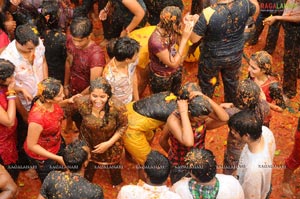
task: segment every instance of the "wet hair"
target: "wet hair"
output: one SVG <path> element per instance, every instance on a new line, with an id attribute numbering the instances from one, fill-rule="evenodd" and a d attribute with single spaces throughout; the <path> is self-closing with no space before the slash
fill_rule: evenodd
<path id="1" fill-rule="evenodd" d="M 159 185 L 165 182 L 167 179 L 169 175 L 171 167 L 170 163 L 167 157 L 160 153 L 160 152 L 153 150 L 148 154 L 147 159 L 144 165 L 144 170 L 148 177 L 151 183 L 154 184 Z"/>
<path id="2" fill-rule="evenodd" d="M 266 113 L 263 113 L 263 108 L 260 101 L 260 92 L 262 92 L 259 86 L 252 80 L 248 78 L 239 82 L 239 84 L 237 88 L 237 96 L 235 101 L 234 102 L 235 107 L 236 107 L 242 110 L 246 110 L 247 109 L 252 111 L 256 113 L 257 117 L 260 117 L 262 121 L 263 120 Z"/>
<path id="3" fill-rule="evenodd" d="M 250 57 L 251 60 L 257 63 L 258 67 L 267 75 L 275 76 L 277 75 L 272 72 L 272 67 L 273 63 L 272 61 L 272 57 L 268 52 L 264 51 L 260 51 L 253 53 Z"/>
<path id="4" fill-rule="evenodd" d="M 0 58 L 0 80 L 4 82 L 5 82 L 7 78 L 11 77 L 13 74 L 15 69 L 15 65 L 11 62 L 8 60 L 6 60 L 2 58 Z"/>
<path id="5" fill-rule="evenodd" d="M 114 47 L 116 43 L 116 41 L 119 39 L 117 38 L 113 38 L 110 40 L 109 41 L 106 46 L 106 50 L 109 57 L 111 60 L 114 56 L 114 52 L 113 54 Z"/>
<path id="6" fill-rule="evenodd" d="M 260 94 L 261 90 L 259 86 L 253 81 L 250 79 L 247 79 L 240 81 L 238 86 L 237 89 L 237 96 L 235 102 L 235 106 L 241 109 L 245 109 L 248 108 L 253 109 L 258 105 L 259 101 Z"/>
<path id="7" fill-rule="evenodd" d="M 228 120 L 228 125 L 230 129 L 234 129 L 237 133 L 238 132 L 241 137 L 244 135 L 248 134 L 253 141 L 254 139 L 254 141 L 260 138 L 262 133 L 262 129 L 263 121 L 260 117 L 258 117 L 254 111 L 248 110 L 243 110 L 239 112 L 230 117 L 229 122 Z"/>
<path id="8" fill-rule="evenodd" d="M 67 168 L 72 172 L 76 172 L 80 170 L 82 168 L 83 164 L 88 158 L 88 152 L 82 148 L 88 145 L 85 142 L 81 140 L 77 140 L 67 145 L 63 151 L 62 156 Z"/>
<path id="9" fill-rule="evenodd" d="M 88 17 L 88 11 L 86 7 L 82 5 L 75 7 L 73 14 L 73 18 L 82 17 Z"/>
<path id="10" fill-rule="evenodd" d="M 61 89 L 62 85 L 60 81 L 56 79 L 49 77 L 40 82 L 37 87 L 38 87 L 38 91 L 37 96 L 34 97 L 32 101 L 32 105 L 31 105 L 32 107 L 35 101 L 39 100 L 43 103 L 47 100 L 45 99 L 50 99 L 50 100 L 55 98 L 59 93 Z"/>
<path id="11" fill-rule="evenodd" d="M 175 33 L 180 34 L 179 32 L 180 30 L 180 26 L 182 15 L 182 13 L 179 7 L 173 6 L 167 6 L 161 11 L 160 16 L 160 21 L 158 25 L 160 27 L 164 29 L 166 33 L 172 35 Z M 178 27 L 175 31 L 174 27 L 174 25 L 175 23 Z"/>
<path id="12" fill-rule="evenodd" d="M 191 151 L 187 153 L 185 157 L 185 161 L 186 165 L 190 172 L 192 174 L 196 177 L 198 181 L 205 183 L 210 181 L 215 177 L 217 168 L 216 166 L 216 162 L 214 154 L 209 150 L 205 149 L 201 149 L 196 148 L 192 149 L 191 150 Z"/>
<path id="13" fill-rule="evenodd" d="M 200 91 L 201 93 L 201 89 L 199 85 L 200 84 L 198 84 L 194 82 L 188 82 L 184 84 L 179 91 L 178 95 L 180 99 L 189 99 L 190 95 L 191 92 L 194 91 Z"/>
<path id="14" fill-rule="evenodd" d="M 85 17 L 77 17 L 73 19 L 70 25 L 70 31 L 72 36 L 78 38 L 84 38 L 89 36 L 92 32 L 93 26 L 89 18 Z"/>
<path id="15" fill-rule="evenodd" d="M 192 117 L 195 117 L 209 115 L 212 111 L 211 105 L 210 105 L 209 101 L 202 96 L 197 96 L 195 97 L 189 101 L 188 108 L 189 112 L 190 112 Z"/>
<path id="16" fill-rule="evenodd" d="M 15 33 L 15 39 L 19 44 L 24 45 L 28 42 L 32 41 L 32 43 L 36 46 L 40 45 L 39 44 L 39 33 L 36 26 L 34 26 L 30 24 L 23 24 L 25 25 L 21 25 L 17 26 Z"/>
<path id="17" fill-rule="evenodd" d="M 92 92 L 96 89 L 101 89 L 108 95 L 108 99 L 104 107 L 105 114 L 103 120 L 103 125 L 106 125 L 108 122 L 109 113 L 110 107 L 108 102 L 112 96 L 112 90 L 111 86 L 107 81 L 106 79 L 102 77 L 99 77 L 94 80 L 91 81 L 90 84 L 89 92 L 91 93 Z"/>
<path id="18" fill-rule="evenodd" d="M 49 15 L 49 20 L 45 22 L 48 29 L 58 29 L 59 27 L 59 18 L 58 13 L 59 7 L 57 2 L 49 1 L 51 0 L 44 0 L 41 7 L 41 13 L 44 17 L 48 15 Z"/>
<path id="19" fill-rule="evenodd" d="M 127 37 L 121 37 L 116 40 L 116 41 L 113 48 L 113 54 L 116 60 L 119 61 L 126 61 L 124 60 L 129 59 L 133 58 L 134 55 L 139 52 L 140 46 L 140 44 L 135 40 L 131 38 Z"/>

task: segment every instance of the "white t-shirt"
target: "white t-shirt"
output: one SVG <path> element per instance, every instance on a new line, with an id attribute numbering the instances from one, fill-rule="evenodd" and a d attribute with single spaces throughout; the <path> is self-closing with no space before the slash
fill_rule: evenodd
<path id="1" fill-rule="evenodd" d="M 163 185 L 164 186 L 152 186 L 140 180 L 137 185 L 129 185 L 123 186 L 118 194 L 118 195 L 117 199 L 181 199 L 179 195 L 171 191 L 170 190 L 167 186 Z"/>
<path id="2" fill-rule="evenodd" d="M 219 184 L 219 190 L 216 199 L 244 199 L 244 194 L 241 186 L 238 180 L 232 176 L 231 175 L 217 174 L 216 175 L 217 180 L 218 178 Z M 189 189 L 189 184 L 188 186 L 189 180 L 192 178 L 183 177 L 182 179 L 174 184 L 171 189 L 172 190 L 178 194 L 179 194 L 182 199 L 193 199 L 193 197 Z"/>
<path id="3" fill-rule="evenodd" d="M 265 199 L 270 189 L 271 181 L 272 168 L 272 164 L 276 146 L 274 137 L 272 133 L 268 127 L 262 126 L 262 136 L 264 139 L 264 148 L 262 152 L 258 153 L 254 153 L 250 152 L 247 143 L 244 147 L 240 157 L 237 173 L 238 171 L 239 181 L 243 188 L 245 196 L 245 199 Z"/>

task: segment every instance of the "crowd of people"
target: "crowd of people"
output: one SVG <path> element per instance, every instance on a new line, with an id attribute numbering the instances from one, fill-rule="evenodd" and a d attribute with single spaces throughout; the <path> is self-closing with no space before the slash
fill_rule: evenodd
<path id="1" fill-rule="evenodd" d="M 264 11 L 264 3 L 256 0 L 238 0 L 192 1 L 191 13 L 185 13 L 182 0 L 101 0 L 97 1 L 91 0 L 0 0 L 0 182 L 1 198 L 18 198 L 17 180 L 21 170 L 29 178 L 38 178 L 42 184 L 38 198 L 99 198 L 104 198 L 105 189 L 94 183 L 95 172 L 102 168 L 109 168 L 111 185 L 120 187 L 117 199 L 152 198 L 194 198 L 269 199 L 272 192 L 272 171 L 276 142 L 269 124 L 274 111 L 281 113 L 287 108 L 287 101 L 297 96 L 297 79 L 300 75 L 300 2 L 296 0 L 287 0 L 284 10 Z M 223 163 L 223 173 L 217 173 L 216 159 L 213 151 L 205 149 L 206 132 L 225 125 L 229 128 Z M 293 197 L 295 193 L 289 184 L 292 174 L 300 166 L 299 121 L 293 151 L 285 162 L 283 190 L 286 197 Z M 283 77 L 274 73 L 272 57 L 281 23 L 285 29 Z M 197 82 L 183 82 L 185 75 L 183 64 L 186 58 L 194 54 L 196 48 L 200 48 Z M 135 185 L 125 185 L 122 176 L 122 158 L 126 158 L 136 165 L 139 182 Z M 266 48 L 254 53 L 248 58 L 244 52 L 245 45 L 255 45 L 264 26 L 270 26 Z M 90 14 L 96 4 L 100 19 L 103 27 L 104 39 L 99 45 L 92 39 L 93 25 Z M 147 56 L 140 57 L 141 42 L 130 37 L 132 32 L 148 25 L 155 26 L 154 30 L 140 39 L 147 39 Z M 221 80 L 224 86 L 224 101 L 219 104 L 214 101 L 214 93 Z M 153 149 L 150 144 L 161 128 L 159 143 L 166 155 Z M 250 19 L 256 23 L 257 29 L 249 40 L 245 35 Z M 248 61 L 248 77 L 242 80 L 241 69 L 243 56 Z M 70 143 L 66 143 L 63 136 L 72 133 L 75 128 L 78 135 Z M 140 94 L 145 91 L 140 89 L 144 83 L 148 83 L 149 92 L 146 96 Z M 140 58 L 146 65 L 141 76 L 139 68 Z M 170 187 L 166 183 L 170 178 Z"/>

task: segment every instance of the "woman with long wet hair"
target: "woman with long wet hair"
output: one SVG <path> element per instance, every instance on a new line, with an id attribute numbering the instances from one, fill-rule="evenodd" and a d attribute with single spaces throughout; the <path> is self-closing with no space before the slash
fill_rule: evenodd
<path id="1" fill-rule="evenodd" d="M 121 170 L 120 162 L 123 150 L 123 143 L 121 138 L 127 127 L 127 115 L 125 115 L 126 110 L 124 104 L 112 96 L 112 90 L 110 85 L 102 76 L 90 82 L 89 95 L 83 96 L 75 99 L 75 107 L 79 112 L 83 118 L 80 127 L 80 133 L 79 138 L 86 141 L 91 150 L 91 160 L 86 168 L 85 177 L 92 182 L 96 169 L 108 168 L 111 176 L 112 184 L 115 185 L 122 183 Z"/>
<path id="2" fill-rule="evenodd" d="M 31 163 L 36 167 L 38 175 L 41 181 L 43 181 L 49 172 L 57 168 L 64 168 L 64 162 L 61 155 L 62 150 L 65 145 L 61 136 L 62 126 L 62 122 L 64 117 L 64 113 L 61 107 L 73 102 L 73 99 L 78 96 L 76 95 L 71 98 L 63 100 L 64 96 L 63 87 L 60 81 L 52 78 L 47 78 L 38 84 L 38 94 L 33 100 L 31 109 L 28 118 L 28 134 L 24 146 L 24 150 L 31 160 Z"/>

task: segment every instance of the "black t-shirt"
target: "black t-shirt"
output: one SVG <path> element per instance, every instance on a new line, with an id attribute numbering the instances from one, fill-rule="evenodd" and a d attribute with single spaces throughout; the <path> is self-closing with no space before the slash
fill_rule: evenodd
<path id="1" fill-rule="evenodd" d="M 255 13 L 255 7 L 252 3 L 247 0 L 234 0 L 233 2 L 226 4 L 221 4 L 217 3 L 203 10 L 195 26 L 193 31 L 198 35 L 202 36 L 203 40 L 201 50 L 201 58 L 211 58 L 217 61 L 234 61 L 235 59 L 239 59 L 241 54 L 243 50 L 244 42 L 243 35 L 246 23 L 249 17 Z M 214 14 L 212 14 L 208 22 L 203 13 L 209 11 Z"/>
<path id="2" fill-rule="evenodd" d="M 69 174 L 59 171 L 51 171 L 48 175 L 44 181 L 41 188 L 40 193 L 44 198 L 49 199 L 104 199 L 102 188 L 100 186 L 91 183 L 83 177 L 79 175 L 73 173 Z"/>

